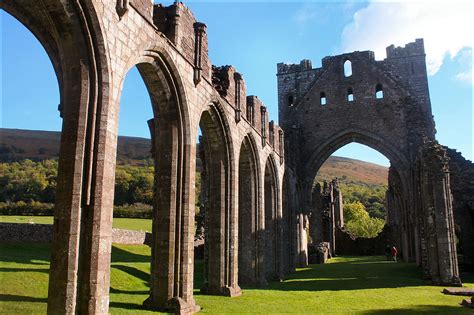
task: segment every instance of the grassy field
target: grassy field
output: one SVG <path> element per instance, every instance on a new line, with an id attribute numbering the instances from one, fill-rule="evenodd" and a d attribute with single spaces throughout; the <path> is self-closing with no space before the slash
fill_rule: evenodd
<path id="1" fill-rule="evenodd" d="M 331 260 L 329 264 L 300 269 L 282 282 L 273 282 L 263 289 L 245 288 L 241 297 L 233 298 L 199 295 L 197 290 L 202 282 L 201 263 L 196 262 L 196 301 L 202 308 L 202 313 L 217 314 L 276 314 L 280 313 L 317 314 L 421 314 L 472 314 L 473 312 L 460 306 L 461 297 L 442 295 L 440 287 L 429 286 L 427 282 L 420 279 L 419 269 L 412 264 L 385 262 L 382 257 L 339 257 Z M 45 314 L 49 263 L 49 245 L 28 243 L 2 243 L 0 254 L 0 314 Z M 155 314 L 141 309 L 141 304 L 147 296 L 148 288 L 150 249 L 146 246 L 114 245 L 112 252 L 110 314 Z M 464 275 L 465 285 L 474 286 L 474 275 Z"/>
<path id="2" fill-rule="evenodd" d="M 116 228 L 152 232 L 152 223 L 151 219 L 120 218 L 113 218 L 113 227 Z M 49 216 L 0 216 L 0 222 L 17 223 L 25 223 L 48 224 L 53 224 L 53 217 Z"/>

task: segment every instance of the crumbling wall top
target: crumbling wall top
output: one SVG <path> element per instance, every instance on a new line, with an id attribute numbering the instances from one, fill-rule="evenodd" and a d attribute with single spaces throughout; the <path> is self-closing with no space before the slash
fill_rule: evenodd
<path id="1" fill-rule="evenodd" d="M 300 64 L 292 64 L 278 63 L 277 66 L 277 73 L 280 74 L 288 73 L 299 72 L 307 70 L 312 70 L 312 63 L 311 61 L 307 59 L 302 59 L 304 60 L 301 60 Z"/>
<path id="2" fill-rule="evenodd" d="M 411 42 L 407 44 L 403 47 L 396 47 L 392 44 L 386 48 L 387 57 L 388 59 L 393 58 L 399 58 L 412 56 L 425 55 L 424 43 L 423 39 L 416 39 L 415 42 Z"/>

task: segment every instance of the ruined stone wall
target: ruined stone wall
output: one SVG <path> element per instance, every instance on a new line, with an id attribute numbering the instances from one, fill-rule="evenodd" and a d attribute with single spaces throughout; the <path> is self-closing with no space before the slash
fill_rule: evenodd
<path id="1" fill-rule="evenodd" d="M 60 111 L 64 126 L 61 143 L 49 289 L 48 313 L 108 313 L 111 244 L 113 239 L 112 219 L 119 109 L 124 79 L 131 68 L 137 66 L 149 92 L 154 114 L 149 122 L 154 149 L 161 153 L 155 155 L 155 185 L 153 239 L 150 285 L 150 297 L 144 302 L 148 308 L 187 314 L 198 310 L 193 297 L 193 256 L 195 197 L 196 140 L 201 121 L 212 136 L 214 159 L 223 162 L 216 172 L 210 171 L 210 181 L 215 184 L 210 200 L 216 205 L 216 230 L 210 242 L 215 247 L 209 265 L 214 266 L 209 277 L 215 293 L 230 296 L 239 295 L 238 274 L 239 153 L 244 139 L 253 138 L 256 152 L 254 162 L 259 182 L 258 209 L 265 209 L 263 171 L 268 161 L 273 161 L 273 174 L 275 220 L 280 222 L 282 217 L 282 181 L 284 173 L 283 140 L 280 127 L 269 123 L 265 106 L 254 99 L 248 101 L 242 76 L 230 67 L 213 72 L 208 53 L 207 25 L 195 19 L 191 11 L 179 1 L 169 6 L 154 5 L 152 0 L 82 1 L 64 1 L 54 0 L 22 1 L 4 0 L 0 6 L 14 16 L 36 35 L 52 60 L 58 79 L 61 98 Z M 246 118 L 247 103 L 255 103 L 254 119 L 250 123 Z M 258 230 L 265 230 L 264 213 L 259 212 Z M 280 136 L 270 137 L 270 129 Z"/>
<path id="2" fill-rule="evenodd" d="M 397 177 L 392 176 L 391 189 L 387 195 L 390 209 L 390 220 L 398 220 L 398 234 L 405 261 L 415 261 L 422 266 L 426 276 L 430 276 L 435 283 L 448 282 L 458 284 L 457 261 L 452 236 L 454 232 L 449 183 L 444 166 L 434 163 L 437 159 L 444 162 L 443 154 L 430 147 L 435 139 L 435 131 L 430 102 L 423 40 L 419 39 L 402 47 L 387 46 L 387 59 L 376 61 L 372 51 L 360 51 L 322 58 L 321 68 L 313 68 L 310 61 L 304 59 L 298 64 L 277 64 L 279 120 L 286 136 L 286 167 L 295 171 L 304 184 L 306 208 L 311 209 L 312 184 L 320 167 L 332 153 L 348 143 L 357 142 L 377 150 L 389 159 Z M 431 222 L 430 211 L 436 212 L 437 223 Z M 442 242 L 434 246 L 435 238 Z"/>
<path id="3" fill-rule="evenodd" d="M 51 242 L 53 237 L 53 225 L 47 224 L 32 224 L 10 223 L 0 223 L 0 241 L 5 242 Z M 118 244 L 141 245 L 151 245 L 151 236 L 149 232 L 136 231 L 123 229 L 113 229 L 112 234 L 112 242 Z"/>
<path id="4" fill-rule="evenodd" d="M 309 218 L 310 227 L 309 230 L 313 245 L 316 245 L 320 243 L 328 243 L 331 257 L 337 253 L 336 238 L 337 229 L 343 228 L 344 224 L 342 194 L 339 188 L 337 178 L 329 182 L 324 181 L 322 188 L 318 182 L 314 187 L 312 194 L 312 206 Z"/>
<path id="5" fill-rule="evenodd" d="M 458 152 L 452 149 L 446 148 L 449 159 L 449 167 L 451 188 L 451 192 L 453 196 L 453 204 L 454 218 L 456 226 L 456 234 L 458 238 L 459 257 L 460 264 L 467 268 L 474 269 L 474 165 L 471 161 L 467 160 Z"/>
<path id="6" fill-rule="evenodd" d="M 298 145 L 288 141 L 287 146 L 301 146 L 299 157 L 291 156 L 289 164 L 296 163 L 312 176 L 328 156 L 340 147 L 352 141 L 361 142 L 379 151 L 392 160 L 399 160 L 398 164 L 408 161 L 415 161 L 417 152 L 408 143 L 421 144 L 421 135 L 434 138 L 434 127 L 430 106 L 423 44 L 423 40 L 418 40 L 403 47 L 396 48 L 391 46 L 387 48 L 387 59 L 377 62 L 372 51 L 356 52 L 323 58 L 321 68 L 312 68 L 311 61 L 305 60 L 296 65 L 278 64 L 277 70 L 280 123 L 288 136 L 297 129 L 299 134 Z M 345 77 L 343 64 L 350 60 L 352 67 L 352 75 Z M 383 99 L 377 99 L 375 95 L 377 85 L 381 85 L 383 90 Z M 406 165 L 399 165 L 400 172 L 408 172 Z M 327 103 L 321 106 L 321 96 L 323 92 Z M 348 100 L 348 90 L 353 92 L 353 101 Z"/>

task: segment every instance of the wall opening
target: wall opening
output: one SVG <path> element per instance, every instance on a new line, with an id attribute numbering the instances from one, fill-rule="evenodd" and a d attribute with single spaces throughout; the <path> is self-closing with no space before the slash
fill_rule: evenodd
<path id="1" fill-rule="evenodd" d="M 390 239 L 388 245 L 386 239 L 376 238 L 383 230 L 389 216 L 393 216 L 389 213 L 386 199 L 389 182 L 389 170 L 390 162 L 386 157 L 370 147 L 357 143 L 350 143 L 336 150 L 322 165 L 318 171 L 314 183 L 312 197 L 312 213 L 310 217 L 310 234 L 313 245 L 328 241 L 330 254 L 363 254 L 364 248 L 360 248 L 348 241 L 337 241 L 348 239 L 343 236 L 347 232 L 358 238 L 368 238 L 373 240 L 373 248 L 377 248 L 376 252 L 366 254 L 375 255 L 383 253 L 387 245 L 395 246 L 399 245 L 396 239 Z"/>
<path id="2" fill-rule="evenodd" d="M 258 226 L 259 221 L 258 200 L 258 193 L 259 189 L 258 185 L 256 153 L 249 137 L 247 136 L 241 145 L 239 161 L 239 248 L 239 285 L 250 285 L 259 283 L 258 274 L 258 233 L 260 232 Z"/>
<path id="3" fill-rule="evenodd" d="M 143 79 L 136 65 L 127 74 L 124 80 L 120 102 L 119 123 L 119 131 L 115 177 L 114 202 L 114 216 L 113 223 L 115 227 L 137 229 L 152 232 L 152 223 L 155 167 L 154 162 L 152 136 L 154 127 L 147 122 L 154 117 L 150 95 Z M 138 220 L 132 217 L 137 216 Z"/>
<path id="4" fill-rule="evenodd" d="M 265 216 L 265 249 L 264 253 L 265 267 L 265 277 L 267 281 L 275 280 L 278 276 L 278 228 L 277 205 L 277 187 L 275 171 L 270 159 L 269 157 L 265 166 L 264 181 L 264 200 L 265 210 L 264 208 Z"/>
<path id="5" fill-rule="evenodd" d="M 353 89 L 351 88 L 349 88 L 347 92 L 347 101 L 349 102 L 353 102 L 354 100 L 354 96 Z"/>
<path id="6" fill-rule="evenodd" d="M 32 32 L 13 16 L 1 10 L 0 14 L 2 46 L 1 84 L 0 135 L 0 161 L 1 165 L 0 178 L 1 185 L 0 194 L 0 203 L 5 203 L 12 212 L 10 216 L 2 217 L 2 223 L 17 223 L 20 229 L 25 228 L 25 234 L 34 234 L 35 226 L 29 223 L 44 224 L 53 224 L 54 220 L 53 214 L 56 201 L 56 188 L 58 184 L 58 165 L 62 126 L 61 86 L 52 62 L 45 48 Z M 2 246 L 2 254 L 14 257 L 27 252 L 31 259 L 30 264 L 42 266 L 41 274 L 33 273 L 36 282 L 47 289 L 50 269 L 51 246 L 25 240 L 20 250 L 17 246 Z M 23 276 L 14 269 L 4 267 L 1 284 L 16 283 L 22 287 L 22 292 L 26 295 L 31 296 L 38 292 L 31 288 L 31 278 Z M 17 313 L 10 310 L 6 307 L 4 313 Z M 31 216 L 42 212 L 44 216 Z"/>
<path id="7" fill-rule="evenodd" d="M 288 106 L 293 107 L 294 105 L 294 97 L 293 95 L 289 95 L 288 98 Z"/>
<path id="8" fill-rule="evenodd" d="M 383 88 L 381 84 L 377 84 L 376 87 L 375 91 L 375 95 L 376 99 L 383 99 L 384 97 Z"/>
<path id="9" fill-rule="evenodd" d="M 346 60 L 344 63 L 344 76 L 346 77 L 350 77 L 352 74 L 352 62 L 350 60 Z"/>
<path id="10" fill-rule="evenodd" d="M 200 156 L 203 170 L 201 174 L 201 196 L 205 196 L 204 231 L 203 283 L 201 289 L 204 293 L 221 295 L 222 291 L 222 285 L 227 285 L 229 280 L 229 266 L 226 262 L 230 254 L 231 246 L 229 221 L 231 208 L 230 185 L 230 159 L 227 138 L 221 115 L 215 104 L 211 104 L 201 117 L 199 125 L 202 135 L 200 139 Z"/>
<path id="11" fill-rule="evenodd" d="M 320 95 L 320 105 L 324 106 L 325 105 L 327 104 L 327 100 L 325 92 L 321 92 Z"/>

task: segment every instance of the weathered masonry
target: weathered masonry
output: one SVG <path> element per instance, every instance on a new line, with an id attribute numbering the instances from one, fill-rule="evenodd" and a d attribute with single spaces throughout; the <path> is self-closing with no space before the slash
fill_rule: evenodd
<path id="1" fill-rule="evenodd" d="M 111 241 L 119 104 L 124 78 L 131 67 L 137 66 L 149 92 L 154 114 L 148 123 L 152 136 L 156 174 L 150 288 L 150 296 L 144 304 L 152 309 L 192 313 L 199 309 L 193 298 L 193 248 L 195 217 L 195 195 L 196 139 L 200 127 L 204 140 L 205 169 L 207 173 L 208 212 L 205 279 L 204 293 L 232 296 L 241 294 L 239 282 L 261 284 L 280 277 L 294 267 L 283 234 L 295 232 L 282 227 L 282 222 L 294 218 L 283 212 L 283 133 L 280 127 L 269 120 L 266 108 L 256 96 L 247 96 L 245 84 L 241 74 L 231 67 L 213 67 L 208 57 L 208 44 L 205 24 L 196 21 L 189 9 L 178 1 L 170 6 L 154 5 L 152 0 L 120 0 L 116 1 L 80 0 L 4 0 L 0 7 L 19 20 L 37 37 L 51 59 L 60 87 L 60 113 L 63 120 L 49 285 L 48 314 L 108 314 Z"/>
<path id="2" fill-rule="evenodd" d="M 423 43 L 420 39 L 402 48 L 389 47 L 387 60 L 375 62 L 373 52 L 360 52 L 324 58 L 322 68 L 314 69 L 307 59 L 298 65 L 278 65 L 279 112 L 282 129 L 269 119 L 267 109 L 256 96 L 247 96 L 244 78 L 232 66 L 214 67 L 209 60 L 206 25 L 195 20 L 189 9 L 178 1 L 171 6 L 154 5 L 152 0 L 3 0 L 0 7 L 20 21 L 37 37 L 51 59 L 60 87 L 60 114 L 63 118 L 48 297 L 48 314 L 108 314 L 113 204 L 119 106 L 124 77 L 136 65 L 149 92 L 154 114 L 148 122 L 152 138 L 155 173 L 150 295 L 144 303 L 147 308 L 190 314 L 199 309 L 193 297 L 196 155 L 203 161 L 205 212 L 205 264 L 203 293 L 230 296 L 241 295 L 240 284 L 263 285 L 308 263 L 307 232 L 313 224 L 307 220 L 312 206 L 313 182 L 319 168 L 332 152 L 352 141 L 363 143 L 385 154 L 391 161 L 389 210 L 406 260 L 416 260 L 434 283 L 459 284 L 448 159 L 445 148 L 437 144 L 428 91 Z M 472 219 L 471 190 L 457 189 L 460 200 L 454 200 L 454 207 Z M 458 176 L 452 179 L 457 183 L 470 182 L 469 177 Z M 196 142 L 200 127 L 203 140 L 198 151 Z M 455 159 L 454 165 L 462 169 L 463 159 Z M 472 229 L 466 225 L 462 231 L 472 237 Z M 340 203 L 333 216 L 342 218 Z M 473 248 L 464 243 L 464 252 Z"/>
<path id="3" fill-rule="evenodd" d="M 436 284 L 460 285 L 455 242 L 453 210 L 447 151 L 435 141 L 435 126 L 433 121 L 428 87 L 423 39 L 419 39 L 403 47 L 388 46 L 386 60 L 376 61 L 372 51 L 361 51 L 323 58 L 321 68 L 313 68 L 310 60 L 304 60 L 299 64 L 278 64 L 279 119 L 286 136 L 286 167 L 294 174 L 293 181 L 301 187 L 306 214 L 310 214 L 314 206 L 312 199 L 315 177 L 320 167 L 331 154 L 344 145 L 353 142 L 364 144 L 384 154 L 391 161 L 388 201 L 389 223 L 395 225 L 394 241 L 399 244 L 405 260 L 415 261 L 422 266 L 424 275 Z M 465 212 L 469 211 L 466 205 Z"/>

